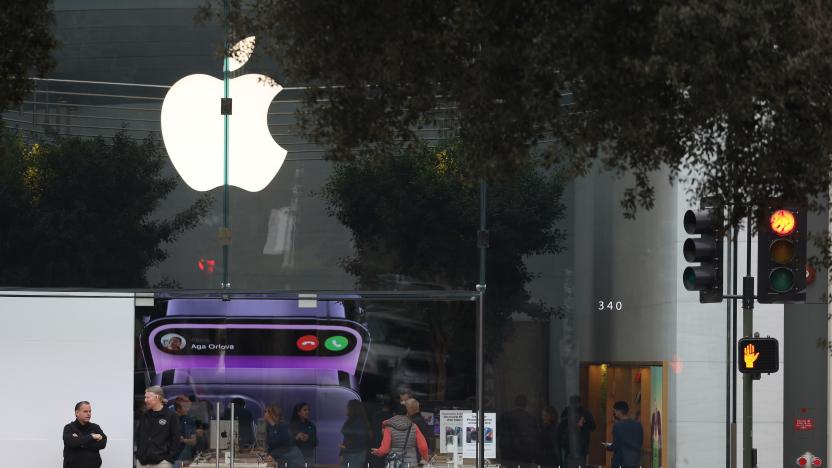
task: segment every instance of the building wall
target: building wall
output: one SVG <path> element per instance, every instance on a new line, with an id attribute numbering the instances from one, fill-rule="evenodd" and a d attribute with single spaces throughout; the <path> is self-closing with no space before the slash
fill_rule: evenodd
<path id="1" fill-rule="evenodd" d="M 686 467 L 719 466 L 725 464 L 729 395 L 726 386 L 727 376 L 736 369 L 730 366 L 727 301 L 720 304 L 699 304 L 697 293 L 685 291 L 680 276 L 687 263 L 682 254 L 682 244 L 688 235 L 682 228 L 682 215 L 690 207 L 685 187 L 670 186 L 664 173 L 656 174 L 652 179 L 656 187 L 656 205 L 651 211 L 639 211 L 635 220 L 624 219 L 618 208 L 618 201 L 629 181 L 596 173 L 576 182 L 574 192 L 574 243 L 572 248 L 575 276 L 574 314 L 579 362 L 667 362 L 669 366 L 669 412 L 668 455 L 670 466 Z M 759 450 L 760 467 L 779 466 L 782 454 L 783 373 L 765 377 L 755 385 L 755 445 Z M 755 310 L 756 330 L 783 340 L 783 305 L 758 305 Z M 622 301 L 622 311 L 596 310 L 599 301 Z M 738 264 L 745 265 L 745 235 L 743 231 L 740 236 Z M 737 413 L 742 419 L 741 375 Z M 756 255 L 756 243 L 752 243 L 752 256 Z M 756 276 L 756 265 L 752 264 L 752 274 Z"/>
<path id="2" fill-rule="evenodd" d="M 130 466 L 133 452 L 133 350 L 134 300 L 132 294 L 101 293 L 87 294 L 61 293 L 23 293 L 3 290 L 0 294 L 0 373 L 4 376 L 0 389 L 0 398 L 7 403 L 4 413 L 6 423 L 0 427 L 0 451 L 3 455 L 3 466 L 14 467 L 48 468 L 62 465 L 62 431 L 64 426 L 75 419 L 74 405 L 83 399 L 92 403 L 92 422 L 99 424 L 108 438 L 107 447 L 101 453 L 104 466 Z"/>

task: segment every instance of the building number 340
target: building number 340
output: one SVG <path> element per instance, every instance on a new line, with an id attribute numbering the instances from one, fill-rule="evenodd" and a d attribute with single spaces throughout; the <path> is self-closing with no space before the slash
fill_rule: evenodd
<path id="1" fill-rule="evenodd" d="M 597 300 L 598 304 L 597 311 L 607 310 L 612 311 L 612 310 L 619 311 L 623 310 L 623 303 L 620 301 L 609 301 Z"/>

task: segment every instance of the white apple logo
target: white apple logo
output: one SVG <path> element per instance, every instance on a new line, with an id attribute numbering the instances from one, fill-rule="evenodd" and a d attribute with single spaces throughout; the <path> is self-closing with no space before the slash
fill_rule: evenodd
<path id="1" fill-rule="evenodd" d="M 224 185 L 224 117 L 220 111 L 220 102 L 224 95 L 224 82 L 209 75 L 193 74 L 180 79 L 169 90 L 164 99 L 161 112 L 161 129 L 165 146 L 174 166 L 186 183 L 196 191 L 205 191 Z M 251 192 L 260 191 L 272 181 L 284 162 L 287 152 L 271 136 L 267 123 L 267 114 L 270 103 L 283 88 L 267 76 L 256 74 L 246 74 L 230 80 L 229 95 L 232 100 L 232 113 L 229 117 L 228 183 Z M 254 37 L 249 37 L 237 44 L 234 49 L 241 50 L 241 60 L 230 59 L 229 71 L 238 70 L 248 59 L 254 46 Z"/>

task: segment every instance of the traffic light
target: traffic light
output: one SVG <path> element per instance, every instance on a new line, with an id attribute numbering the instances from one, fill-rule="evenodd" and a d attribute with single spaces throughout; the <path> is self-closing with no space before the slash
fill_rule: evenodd
<path id="1" fill-rule="evenodd" d="M 762 207 L 758 227 L 758 283 L 757 298 L 759 303 L 788 303 L 805 302 L 806 293 L 807 233 L 807 210 L 801 205 L 784 203 L 780 201 L 773 201 Z"/>
<path id="2" fill-rule="evenodd" d="M 686 239 L 683 245 L 683 253 L 686 260 L 691 263 L 699 263 L 699 266 L 687 266 L 683 272 L 683 284 L 686 289 L 692 291 L 699 291 L 700 296 L 699 303 L 717 303 L 722 301 L 723 289 L 723 247 L 722 238 L 723 218 L 722 207 L 712 198 L 705 198 L 700 204 L 700 211 L 689 210 L 685 213 L 683 221 L 684 228 L 687 233 L 693 235 L 697 234 L 701 237 Z"/>
<path id="3" fill-rule="evenodd" d="M 776 373 L 779 369 L 779 342 L 774 338 L 766 337 L 764 338 L 756 337 L 754 338 L 743 338 L 738 341 L 738 371 L 742 373 L 760 374 L 763 373 Z"/>

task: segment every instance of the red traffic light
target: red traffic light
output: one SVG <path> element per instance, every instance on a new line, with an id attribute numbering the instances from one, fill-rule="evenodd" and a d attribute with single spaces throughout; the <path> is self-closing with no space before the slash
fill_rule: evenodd
<path id="1" fill-rule="evenodd" d="M 822 466 L 822 460 L 818 457 L 814 457 L 812 461 L 812 465 L 815 467 L 819 467 Z"/>
<path id="2" fill-rule="evenodd" d="M 215 270 L 216 262 L 214 259 L 208 259 L 200 258 L 197 263 L 198 269 L 201 271 L 206 271 L 212 274 Z"/>
<path id="3" fill-rule="evenodd" d="M 808 460 L 806 456 L 800 456 L 797 460 L 796 462 L 798 466 L 806 466 L 808 462 Z"/>
<path id="4" fill-rule="evenodd" d="M 785 209 L 781 209 L 772 213 L 769 220 L 770 226 L 772 231 L 779 236 L 786 236 L 791 234 L 796 229 L 796 216 L 792 211 Z"/>
<path id="5" fill-rule="evenodd" d="M 758 266 L 757 299 L 761 304 L 778 303 L 805 303 L 806 293 L 806 272 L 808 221 L 804 202 L 796 201 L 790 202 L 775 199 L 760 207 L 760 215 L 758 219 Z M 807 466 L 811 466 L 812 459 L 807 459 Z"/>

